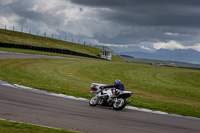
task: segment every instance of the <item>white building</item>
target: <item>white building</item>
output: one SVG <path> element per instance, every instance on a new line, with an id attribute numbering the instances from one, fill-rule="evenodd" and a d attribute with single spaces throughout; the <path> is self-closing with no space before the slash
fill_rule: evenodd
<path id="1" fill-rule="evenodd" d="M 110 61 L 112 60 L 112 53 L 108 51 L 100 51 L 100 58 L 106 59 Z"/>

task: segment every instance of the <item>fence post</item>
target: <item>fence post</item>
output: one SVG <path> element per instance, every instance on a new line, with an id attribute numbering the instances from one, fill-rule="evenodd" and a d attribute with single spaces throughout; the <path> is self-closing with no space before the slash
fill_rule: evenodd
<path id="1" fill-rule="evenodd" d="M 86 43 L 86 41 L 84 41 L 84 46 Z"/>
<path id="2" fill-rule="evenodd" d="M 13 31 L 16 31 L 14 29 L 14 25 L 13 27 Z"/>
<path id="3" fill-rule="evenodd" d="M 44 37 L 46 37 L 46 31 L 44 34 Z"/>
<path id="4" fill-rule="evenodd" d="M 31 28 L 29 31 L 29 34 L 31 34 Z"/>
<path id="5" fill-rule="evenodd" d="M 52 34 L 52 39 L 54 35 L 55 34 Z"/>
<path id="6" fill-rule="evenodd" d="M 78 41 L 78 45 L 80 42 L 80 38 Z"/>
<path id="7" fill-rule="evenodd" d="M 21 32 L 23 32 L 23 26 L 21 29 Z"/>

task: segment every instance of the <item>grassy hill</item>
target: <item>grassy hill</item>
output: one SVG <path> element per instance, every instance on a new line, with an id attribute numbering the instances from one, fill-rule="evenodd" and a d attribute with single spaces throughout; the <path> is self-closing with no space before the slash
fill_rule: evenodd
<path id="1" fill-rule="evenodd" d="M 46 37 L 39 36 L 30 34 L 13 31 L 8 30 L 0 29 L 0 42 L 6 43 L 21 44 L 25 45 L 42 47 L 53 48 L 66 49 L 90 55 L 97 57 L 99 57 L 100 53 L 100 51 L 103 51 L 103 49 L 101 49 L 93 47 L 75 43 L 63 41 Z M 0 50 L 3 51 L 19 52 L 28 53 L 35 54 L 33 53 L 39 54 L 56 55 L 57 55 L 64 56 L 60 54 L 52 54 L 45 52 L 40 52 L 28 50 L 24 50 L 14 49 L 11 50 L 6 48 L 1 48 L 0 46 Z M 120 61 L 120 59 L 114 56 L 113 57 L 113 61 Z M 47 44 L 48 42 L 48 46 Z M 78 58 L 80 58 L 79 56 Z"/>
<path id="2" fill-rule="evenodd" d="M 4 80 L 9 82 L 44 90 L 59 93 L 81 97 L 89 98 L 93 97 L 90 93 L 90 87 L 91 83 L 113 84 L 115 79 L 121 79 L 127 90 L 134 92 L 134 95 L 130 98 L 133 102 L 130 104 L 133 106 L 163 111 L 166 112 L 200 117 L 200 70 L 180 68 L 166 67 L 123 62 L 119 60 L 108 62 L 110 61 L 98 60 L 76 60 L 54 59 L 0 59 L 0 80 Z M 46 45 L 45 39 L 51 40 L 50 45 L 55 41 L 55 45 L 59 48 L 66 48 L 72 45 L 72 47 L 67 49 L 82 51 L 98 56 L 98 48 L 96 51 L 92 48 L 88 48 L 88 46 L 84 46 L 67 42 L 40 37 L 40 40 L 32 38 L 32 35 L 24 34 L 20 37 L 19 33 L 9 31 L 1 30 L 0 41 L 17 43 L 11 39 L 19 40 L 16 42 L 25 44 L 26 41 L 30 45 Z M 35 42 L 31 41 L 35 40 Z"/>
<path id="3" fill-rule="evenodd" d="M 0 29 L 0 40 L 1 42 L 10 43 L 24 44 L 27 45 L 43 47 L 48 47 L 64 49 L 68 49 L 74 51 L 88 54 L 96 56 L 99 55 L 100 49 L 95 48 L 93 47 L 85 46 L 83 45 L 70 42 L 67 42 L 59 40 L 46 37 L 38 36 L 25 33 Z M 46 44 L 48 43 L 49 45 Z"/>

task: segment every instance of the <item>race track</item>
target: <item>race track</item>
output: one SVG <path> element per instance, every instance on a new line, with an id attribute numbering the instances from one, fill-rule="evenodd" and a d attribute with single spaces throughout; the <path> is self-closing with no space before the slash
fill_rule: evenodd
<path id="1" fill-rule="evenodd" d="M 19 58 L 52 58 L 67 59 L 76 59 L 81 60 L 77 58 L 71 58 L 56 56 L 52 56 L 44 55 L 30 54 L 18 53 L 6 52 L 0 51 L 0 59 L 4 59 Z"/>
<path id="2" fill-rule="evenodd" d="M 191 119 L 187 118 L 172 116 L 149 113 L 127 109 L 120 111 L 115 111 L 111 108 L 98 106 L 94 107 L 89 106 L 88 101 L 76 100 L 43 94 L 39 92 L 34 92 L 30 90 L 22 89 L 4 85 L 0 83 L 0 119 L 3 119 L 16 121 L 34 124 L 52 127 L 58 128 L 71 129 L 79 131 L 95 133 L 200 133 L 200 120 Z"/>

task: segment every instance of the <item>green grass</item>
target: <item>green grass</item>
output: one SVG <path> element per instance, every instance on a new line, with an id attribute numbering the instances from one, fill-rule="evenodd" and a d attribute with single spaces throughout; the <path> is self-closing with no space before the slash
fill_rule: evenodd
<path id="1" fill-rule="evenodd" d="M 0 132 L 3 133 L 76 133 L 78 132 L 66 130 L 62 130 L 49 128 L 38 126 L 26 124 L 22 123 L 12 122 L 0 120 Z"/>
<path id="2" fill-rule="evenodd" d="M 99 57 L 100 53 L 100 51 L 104 51 L 105 50 L 101 49 L 84 45 L 70 42 L 63 41 L 46 37 L 43 37 L 30 34 L 13 31 L 6 30 L 2 29 L 0 29 L 0 42 L 18 44 L 20 44 L 34 46 L 53 48 L 66 49 L 78 52 L 83 53 L 97 57 Z M 70 57 L 77 58 L 92 59 L 90 58 L 68 55 L 60 54 L 45 52 L 36 51 L 30 50 L 17 49 L 11 48 L 13 49 L 5 48 L 1 48 L 0 46 L 0 51 L 16 52 L 25 53 L 36 54 L 40 54 L 57 56 Z M 112 60 L 112 61 L 123 62 L 122 60 L 117 57 L 113 55 Z M 46 44 L 49 43 L 49 45 Z"/>
<path id="3" fill-rule="evenodd" d="M 198 70 L 178 68 L 162 67 L 139 64 L 130 64 L 122 62 L 112 62 L 97 60 L 74 60 L 52 59 L 10 59 L 8 60 L 4 59 L 0 61 L 0 79 L 5 81 L 35 88 L 53 92 L 76 96 L 78 97 L 91 98 L 90 89 L 91 83 L 96 83 L 113 84 L 115 79 L 121 79 L 127 90 L 134 92 L 134 95 L 130 98 L 133 102 L 130 104 L 133 106 L 145 108 L 184 115 L 200 117 L 200 71 Z"/>

